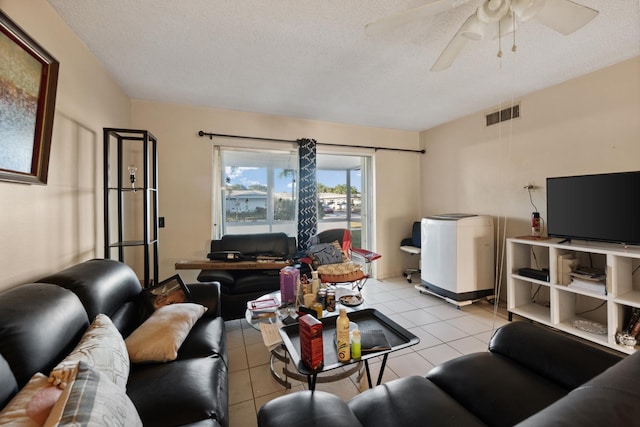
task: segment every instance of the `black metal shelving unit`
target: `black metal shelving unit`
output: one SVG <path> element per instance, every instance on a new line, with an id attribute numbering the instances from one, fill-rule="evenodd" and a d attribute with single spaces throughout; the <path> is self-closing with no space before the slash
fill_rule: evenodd
<path id="1" fill-rule="evenodd" d="M 105 258 L 116 259 L 129 265 L 137 271 L 140 267 L 140 249 L 142 252 L 142 286 L 148 287 L 158 282 L 158 208 L 157 139 L 147 130 L 122 129 L 117 128 L 103 128 L 104 148 L 104 234 Z M 136 168 L 133 174 L 129 170 L 130 165 Z M 131 179 L 132 174 L 136 179 Z"/>

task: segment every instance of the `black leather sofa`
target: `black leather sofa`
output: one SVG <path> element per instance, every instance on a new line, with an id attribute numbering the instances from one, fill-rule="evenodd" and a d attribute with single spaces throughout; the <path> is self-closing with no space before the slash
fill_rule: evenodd
<path id="1" fill-rule="evenodd" d="M 330 426 L 334 427 L 383 426 L 417 427 L 428 426 L 600 426 L 625 426 L 638 425 L 637 405 L 640 400 L 640 353 L 626 357 L 552 330 L 526 322 L 513 322 L 497 330 L 489 343 L 489 351 L 462 356 L 434 368 L 425 377 L 415 376 L 400 378 L 366 391 L 345 402 L 336 396 L 322 391 L 304 391 L 282 396 L 263 405 L 258 414 L 258 427 Z"/>
<path id="2" fill-rule="evenodd" d="M 246 303 L 259 297 L 269 292 L 279 290 L 279 269 L 259 270 L 202 270 L 199 274 L 197 280 L 201 282 L 219 282 L 221 286 L 221 295 L 222 317 L 226 320 L 243 318 L 246 310 Z M 274 257 L 285 259 L 293 259 L 296 252 L 296 239 L 288 236 L 284 233 L 270 233 L 226 235 L 218 240 L 212 240 L 210 245 L 211 251 L 208 256 L 211 260 L 217 254 L 232 251 L 240 252 L 240 259 L 254 259 L 259 256 Z"/>
<path id="3" fill-rule="evenodd" d="M 134 272 L 127 266 L 117 261 L 97 259 L 79 264 L 30 284 L 25 284 L 0 292 L 0 408 L 4 407 L 37 371 L 45 375 L 73 349 L 92 320 L 100 313 L 107 315 L 125 338 L 149 316 L 150 312 L 142 298 L 140 284 Z M 224 322 L 220 314 L 219 287 L 217 283 L 199 283 L 188 285 L 193 301 L 209 308 L 206 313 L 197 321 L 179 350 L 177 359 L 171 362 L 135 364 L 131 365 L 126 391 L 145 426 L 174 426 L 213 427 L 228 426 L 228 365 Z"/>

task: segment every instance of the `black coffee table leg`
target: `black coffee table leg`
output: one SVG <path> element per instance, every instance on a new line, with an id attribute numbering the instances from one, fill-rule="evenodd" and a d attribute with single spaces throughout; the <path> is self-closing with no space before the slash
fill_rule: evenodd
<path id="1" fill-rule="evenodd" d="M 307 377 L 308 386 L 309 390 L 314 391 L 315 389 L 316 384 L 317 380 L 317 373 L 313 373 L 315 374 L 309 375 Z"/>

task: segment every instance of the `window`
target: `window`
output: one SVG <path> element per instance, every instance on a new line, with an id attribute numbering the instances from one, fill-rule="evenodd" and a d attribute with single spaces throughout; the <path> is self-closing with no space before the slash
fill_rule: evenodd
<path id="1" fill-rule="evenodd" d="M 353 233 L 353 247 L 368 247 L 370 226 L 368 212 L 370 212 L 369 204 L 370 194 L 369 183 L 370 157 L 366 157 L 350 155 L 339 155 L 317 154 L 317 180 L 319 204 L 319 213 L 318 232 L 334 228 L 347 228 Z"/>
<path id="2" fill-rule="evenodd" d="M 275 232 L 284 232 L 290 236 L 297 236 L 297 200 L 298 164 L 297 151 L 253 150 L 220 147 L 216 162 L 219 179 L 218 189 L 214 196 L 214 224 L 221 224 L 215 229 L 214 237 L 219 238 L 225 234 L 241 234 Z M 354 247 L 368 248 L 370 224 L 368 214 L 371 210 L 370 170 L 371 158 L 362 156 L 317 153 L 318 232 L 334 228 L 347 228 L 352 231 Z"/>
<path id="3" fill-rule="evenodd" d="M 273 232 L 284 232 L 291 236 L 297 236 L 296 208 L 297 204 L 297 154 L 293 152 L 261 151 L 246 151 L 223 149 L 221 153 L 221 195 L 220 200 L 222 207 L 222 234 L 239 234 Z"/>

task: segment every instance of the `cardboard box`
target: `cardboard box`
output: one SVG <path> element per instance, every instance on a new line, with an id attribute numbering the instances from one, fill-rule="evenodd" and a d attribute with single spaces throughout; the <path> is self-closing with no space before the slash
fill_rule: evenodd
<path id="1" fill-rule="evenodd" d="M 315 370 L 320 369 L 323 364 L 323 349 L 322 324 L 318 319 L 308 314 L 299 317 L 299 329 L 300 343 L 301 359 L 310 369 Z"/>
<path id="2" fill-rule="evenodd" d="M 284 304 L 292 304 L 295 302 L 297 289 L 299 280 L 300 271 L 293 267 L 288 266 L 280 269 L 280 281 L 281 303 Z"/>

